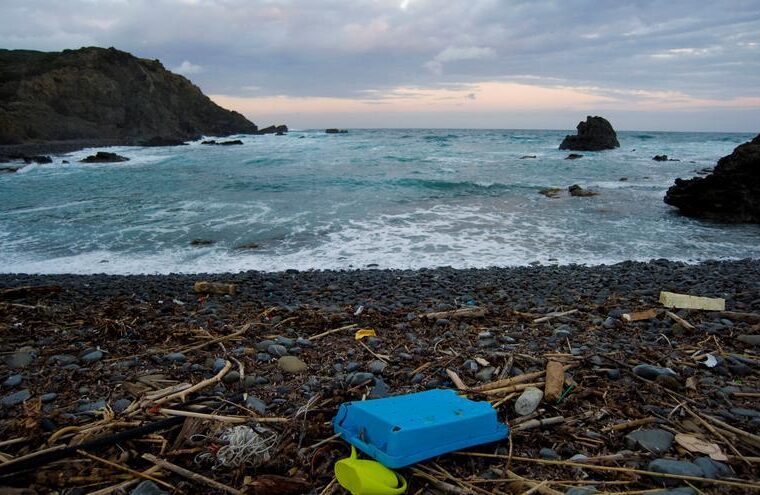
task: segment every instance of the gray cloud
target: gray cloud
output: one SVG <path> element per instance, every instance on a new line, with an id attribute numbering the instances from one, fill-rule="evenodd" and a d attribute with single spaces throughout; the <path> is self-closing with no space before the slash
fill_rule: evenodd
<path id="1" fill-rule="evenodd" d="M 148 58 L 156 58 L 190 76 L 207 92 L 242 96 L 265 95 L 367 97 L 369 90 L 381 91 L 398 86 L 430 87 L 487 80 L 518 80 L 540 84 L 595 87 L 601 91 L 679 91 L 695 97 L 720 99 L 744 96 L 760 96 L 760 4 L 755 0 L 719 0 L 708 2 L 669 0 L 636 0 L 628 2 L 600 2 L 593 0 L 539 1 L 473 0 L 464 3 L 433 0 L 329 0 L 312 2 L 260 0 L 4 0 L 0 20 L 0 47 L 57 50 L 87 45 L 114 46 Z"/>

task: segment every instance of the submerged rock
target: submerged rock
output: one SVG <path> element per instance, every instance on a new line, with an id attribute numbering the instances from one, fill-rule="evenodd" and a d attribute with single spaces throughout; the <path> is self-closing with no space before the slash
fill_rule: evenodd
<path id="1" fill-rule="evenodd" d="M 580 122 L 577 127 L 578 134 L 574 136 L 572 135 L 567 135 L 559 146 L 560 150 L 593 151 L 597 151 L 616 148 L 620 146 L 616 134 L 610 122 L 603 118 L 598 116 L 588 116 L 585 122 Z"/>
<path id="2" fill-rule="evenodd" d="M 568 187 L 568 191 L 572 197 L 590 197 L 598 195 L 598 193 L 584 189 L 580 186 L 575 184 Z"/>
<path id="3" fill-rule="evenodd" d="M 733 223 L 760 223 L 760 134 L 751 141 L 738 146 L 730 155 L 721 158 L 711 174 L 705 177 L 699 177 L 686 180 L 678 178 L 665 195 L 664 202 L 678 208 L 683 215 Z"/>
<path id="4" fill-rule="evenodd" d="M 99 151 L 95 155 L 91 155 L 79 161 L 82 163 L 113 163 L 129 161 L 129 158 L 119 155 L 115 153 Z"/>

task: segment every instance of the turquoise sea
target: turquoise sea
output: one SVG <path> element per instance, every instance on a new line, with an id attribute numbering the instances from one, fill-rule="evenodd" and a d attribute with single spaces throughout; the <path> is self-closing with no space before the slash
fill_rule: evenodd
<path id="1" fill-rule="evenodd" d="M 620 149 L 586 154 L 580 160 L 564 160 L 568 153 L 557 148 L 567 131 L 395 129 L 391 130 L 350 130 L 347 134 L 329 135 L 320 130 L 294 131 L 284 136 L 234 136 L 245 143 L 240 146 L 208 146 L 195 142 L 187 146 L 164 148 L 116 147 L 109 150 L 131 158 L 127 163 L 89 165 L 76 162 L 96 150 L 85 150 L 54 158 L 54 164 L 28 166 L 14 174 L 0 174 L 0 272 L 53 273 L 116 273 L 222 272 L 248 270 L 390 268 L 511 266 L 535 262 L 596 264 L 659 258 L 690 261 L 760 257 L 760 225 L 719 225 L 683 217 L 661 200 L 676 177 L 691 177 L 754 136 L 750 134 L 641 132 L 619 132 Z M 591 199 L 562 196 L 553 200 L 538 193 L 544 187 L 566 188 L 575 183 L 600 193 Z M 666 154 L 679 162 L 654 162 L 655 154 Z M 214 241 L 211 245 L 191 246 L 193 239 Z M 240 248 L 254 242 L 258 248 Z"/>

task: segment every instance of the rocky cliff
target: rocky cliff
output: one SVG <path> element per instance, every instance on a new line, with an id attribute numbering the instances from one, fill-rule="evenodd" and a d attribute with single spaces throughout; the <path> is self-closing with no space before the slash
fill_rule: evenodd
<path id="1" fill-rule="evenodd" d="M 22 50 L 0 50 L 0 145 L 79 140 L 101 141 L 116 144 L 137 144 L 153 138 L 182 140 L 196 138 L 202 134 L 219 136 L 241 133 L 255 133 L 258 127 L 237 112 L 226 110 L 215 104 L 185 77 L 171 73 L 157 60 L 140 59 L 128 53 L 111 48 L 90 47 L 51 53 Z"/>
<path id="2" fill-rule="evenodd" d="M 760 223 L 760 134 L 751 141 L 738 146 L 730 155 L 721 158 L 711 174 L 705 177 L 686 180 L 676 179 L 675 184 L 669 188 L 664 199 L 665 203 L 678 207 L 684 215 L 732 223 Z"/>

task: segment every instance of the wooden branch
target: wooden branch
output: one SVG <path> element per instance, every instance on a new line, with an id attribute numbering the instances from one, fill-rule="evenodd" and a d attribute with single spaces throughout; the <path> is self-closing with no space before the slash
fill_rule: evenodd
<path id="1" fill-rule="evenodd" d="M 499 380 L 475 387 L 469 389 L 475 392 L 482 392 L 494 389 L 502 388 L 532 380 L 541 377 L 547 372 L 543 371 L 533 372 L 501 380 Z"/>
<path id="2" fill-rule="evenodd" d="M 696 328 L 695 327 L 684 319 L 674 313 L 670 311 L 665 311 L 666 315 L 684 328 L 688 330 L 693 330 Z"/>
<path id="3" fill-rule="evenodd" d="M 691 481 L 750 489 L 760 490 L 760 483 L 705 478 L 693 476 L 669 474 L 623 467 L 606 466 L 568 461 L 560 461 L 513 456 L 511 461 L 564 466 L 578 468 L 586 470 L 616 472 L 635 474 L 657 478 L 666 478 L 685 481 Z M 453 452 L 454 455 L 506 459 L 508 455 L 470 452 Z"/>
<path id="4" fill-rule="evenodd" d="M 232 363 L 230 361 L 226 361 L 222 370 L 213 377 L 202 381 L 190 387 L 170 395 L 164 397 L 155 402 L 155 404 L 161 404 L 172 401 L 179 398 L 183 403 L 187 396 L 192 393 L 214 384 L 220 381 L 232 367 Z"/>
<path id="5" fill-rule="evenodd" d="M 357 324 L 352 324 L 345 326 L 330 330 L 308 337 L 308 340 L 314 341 L 313 340 L 321 338 L 325 336 L 345 330 L 352 329 L 358 326 Z"/>
<path id="6" fill-rule="evenodd" d="M 561 416 L 557 416 L 544 419 L 534 419 L 523 423 L 513 428 L 514 431 L 523 431 L 531 429 L 563 423 L 565 420 L 565 418 Z"/>
<path id="7" fill-rule="evenodd" d="M 578 309 L 574 309 L 569 311 L 559 312 L 553 312 L 546 315 L 542 317 L 537 318 L 533 320 L 533 323 L 541 323 L 556 318 L 573 314 L 578 312 Z"/>
<path id="8" fill-rule="evenodd" d="M 431 319 L 431 320 L 446 319 L 452 318 L 456 319 L 477 318 L 485 316 L 487 312 L 485 308 L 479 307 L 469 307 L 460 309 L 438 312 L 434 312 L 421 315 L 422 318 Z"/>
<path id="9" fill-rule="evenodd" d="M 53 293 L 57 293 L 61 291 L 62 287 L 58 285 L 44 285 L 40 286 L 22 286 L 4 289 L 0 289 L 0 299 L 12 299 L 21 298 L 29 296 L 38 296 Z"/>
<path id="10" fill-rule="evenodd" d="M 142 455 L 143 458 L 153 463 L 162 468 L 184 477 L 195 482 L 235 495 L 243 495 L 244 492 L 236 489 L 229 486 L 206 477 L 188 470 L 169 462 L 158 458 L 150 454 L 147 453 Z"/>
<path id="11" fill-rule="evenodd" d="M 621 317 L 622 320 L 628 322 L 634 322 L 651 319 L 657 317 L 657 309 L 652 308 L 648 310 L 630 313 L 623 314 Z"/>
<path id="12" fill-rule="evenodd" d="M 259 417 L 253 418 L 245 416 L 232 416 L 202 413 L 198 412 L 178 410 L 164 408 L 160 408 L 157 412 L 170 416 L 178 416 L 212 420 L 222 422 L 237 424 L 250 423 L 252 420 L 261 423 L 285 423 L 291 421 L 287 418 L 277 417 Z"/>
<path id="13" fill-rule="evenodd" d="M 152 481 L 173 491 L 176 488 L 172 485 L 152 476 L 152 475 L 143 473 L 99 457 L 82 450 L 78 450 L 77 453 L 90 459 L 120 470 L 125 471 L 132 475 Z"/>
<path id="14" fill-rule="evenodd" d="M 162 469 L 158 466 L 155 465 L 140 473 L 144 476 L 137 477 L 133 479 L 124 481 L 124 482 L 89 493 L 88 495 L 109 495 L 115 492 L 121 492 L 133 485 L 139 483 L 146 475 L 151 476 Z"/>
<path id="15" fill-rule="evenodd" d="M 651 417 L 648 417 L 608 426 L 601 429 L 602 432 L 609 431 L 617 431 L 629 429 L 657 422 L 658 418 L 649 416 Z"/>

